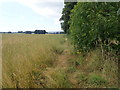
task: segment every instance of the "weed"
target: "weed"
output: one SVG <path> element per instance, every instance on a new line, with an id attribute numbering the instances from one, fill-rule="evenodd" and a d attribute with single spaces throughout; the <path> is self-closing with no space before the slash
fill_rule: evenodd
<path id="1" fill-rule="evenodd" d="M 64 50 L 62 47 L 60 47 L 52 46 L 52 51 L 57 54 L 62 54 Z"/>
<path id="2" fill-rule="evenodd" d="M 83 81 L 81 82 L 87 81 L 88 77 L 84 74 L 80 74 L 82 75 L 79 75 L 79 80 L 80 82 Z"/>
<path id="3" fill-rule="evenodd" d="M 67 71 L 68 73 L 72 73 L 76 71 L 76 68 L 74 67 L 69 67 Z"/>
<path id="4" fill-rule="evenodd" d="M 102 77 L 99 75 L 93 74 L 91 75 L 90 76 L 88 81 L 90 84 L 99 85 L 103 85 L 107 84 L 107 80 L 106 80 Z"/>
<path id="5" fill-rule="evenodd" d="M 64 87 L 68 88 L 71 87 L 71 86 L 66 73 L 64 70 L 60 69 L 56 70 L 52 75 L 52 78 L 56 81 L 57 85 L 57 88 L 66 88 Z"/>

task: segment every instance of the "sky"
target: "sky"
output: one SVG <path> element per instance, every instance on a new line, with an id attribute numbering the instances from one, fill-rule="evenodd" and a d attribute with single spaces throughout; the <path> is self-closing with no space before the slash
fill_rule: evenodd
<path id="1" fill-rule="evenodd" d="M 59 20 L 60 16 L 61 18 L 62 13 L 62 9 L 64 6 L 64 1 L 62 0 L 0 0 L 0 32 L 6 32 L 10 31 L 14 32 L 21 31 L 33 31 L 37 29 L 39 30 L 54 31 L 62 31 L 61 28 Z"/>

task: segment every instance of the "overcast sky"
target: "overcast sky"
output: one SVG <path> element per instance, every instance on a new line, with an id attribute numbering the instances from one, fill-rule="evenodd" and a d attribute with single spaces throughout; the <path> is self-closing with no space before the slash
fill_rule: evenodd
<path id="1" fill-rule="evenodd" d="M 36 29 L 45 29 L 47 31 L 60 31 L 61 29 L 59 19 L 61 16 L 63 6 L 64 8 L 63 0 L 0 0 L 0 32 L 5 31 L 5 32 L 10 31 L 14 32 L 17 31 L 34 31 Z"/>

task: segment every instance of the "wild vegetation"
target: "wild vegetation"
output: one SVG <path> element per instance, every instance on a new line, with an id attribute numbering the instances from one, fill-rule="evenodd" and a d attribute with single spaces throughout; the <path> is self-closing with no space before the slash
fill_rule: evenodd
<path id="1" fill-rule="evenodd" d="M 65 4 L 63 9 L 61 18 L 60 19 L 61 23 L 61 27 L 64 31 L 65 33 L 69 34 L 70 33 L 69 30 L 70 25 L 69 24 L 70 17 L 71 11 L 74 7 L 75 4 L 76 6 L 77 2 L 64 2 L 64 4 Z"/>
<path id="2" fill-rule="evenodd" d="M 69 36 L 71 39 L 75 49 L 74 53 L 78 53 L 77 54 L 81 53 L 84 55 L 83 58 L 87 57 L 85 56 L 91 54 L 91 52 L 95 51 L 95 57 L 92 57 L 93 61 L 91 61 L 89 57 L 89 61 L 85 63 L 85 67 L 87 67 L 87 63 L 90 61 L 91 64 L 88 70 L 90 70 L 90 72 L 95 72 L 97 74 L 95 75 L 90 75 L 91 77 L 88 76 L 88 73 L 81 76 L 85 82 L 85 87 L 89 87 L 90 83 L 88 85 L 87 82 L 89 82 L 94 83 L 95 87 L 99 84 L 96 83 L 104 82 L 104 83 L 100 85 L 106 85 L 106 80 L 104 79 L 99 75 L 97 75 L 101 70 L 102 74 L 103 72 L 105 73 L 100 75 L 102 75 L 106 77 L 108 76 L 109 78 L 109 74 L 105 74 L 106 73 L 110 72 L 107 67 L 111 66 L 111 65 L 116 67 L 116 69 L 114 73 L 116 72 L 116 77 L 117 79 L 119 75 L 117 64 L 118 66 L 119 60 L 120 45 L 120 40 L 119 23 L 120 9 L 119 5 L 120 3 L 118 2 L 79 2 L 76 4 L 68 2 L 69 3 L 65 3 L 65 7 L 63 9 L 62 17 L 63 22 L 61 26 L 61 27 L 66 26 L 68 26 L 66 30 L 66 28 L 61 28 L 66 32 L 67 30 L 67 34 L 69 31 Z M 76 64 L 78 65 L 80 64 L 77 60 Z M 74 68 L 70 68 L 70 70 L 74 71 Z M 112 65 L 112 63 L 116 63 L 116 65 Z M 82 84 L 84 83 L 80 82 L 81 85 L 84 85 Z M 85 62 L 86 61 L 84 59 L 83 62 Z M 93 69 L 95 69 L 91 71 L 91 68 Z M 98 70 L 98 72 L 95 70 L 96 69 Z M 67 22 L 66 24 L 66 20 L 68 20 Z M 85 68 L 85 72 L 87 71 Z M 116 84 L 119 86 L 117 82 Z M 75 58 L 74 62 L 76 60 Z M 118 79 L 115 80 L 118 81 Z M 94 58 L 97 57 L 96 59 Z M 87 78 L 86 76 L 87 74 Z"/>
<path id="3" fill-rule="evenodd" d="M 9 87 L 16 88 L 119 88 L 119 76 L 118 67 L 120 47 L 119 44 L 120 44 L 119 25 L 118 26 L 119 20 L 119 3 L 106 3 L 108 2 L 94 3 L 90 2 L 88 3 L 65 3 L 65 6 L 63 10 L 63 14 L 60 20 L 64 22 L 61 23 L 63 29 L 68 35 L 39 35 L 9 34 L 4 34 L 3 37 L 2 47 L 3 67 L 3 79 L 2 84 L 3 88 L 11 88 Z"/>
<path id="4" fill-rule="evenodd" d="M 3 56 L 2 55 L 3 63 L 3 87 L 13 87 L 11 88 L 18 87 L 38 87 L 36 86 L 42 87 L 38 84 L 40 84 L 40 82 L 38 82 L 41 77 L 41 73 L 47 68 L 45 67 L 49 67 L 53 66 L 54 63 L 56 59 L 56 54 L 62 53 L 64 48 L 63 47 L 62 43 L 64 42 L 63 37 L 63 35 L 28 35 L 22 34 L 24 35 L 15 34 L 17 35 L 11 34 L 4 34 L 3 36 L 3 40 L 2 44 L 3 48 L 2 50 Z"/>
<path id="5" fill-rule="evenodd" d="M 75 45 L 75 47 L 81 51 L 86 52 L 90 50 L 100 46 L 101 44 L 103 48 L 108 51 L 111 50 L 117 52 L 115 53 L 119 53 L 120 47 L 119 48 L 120 37 L 119 30 L 118 25 L 119 27 L 118 20 L 119 15 L 117 15 L 117 12 L 119 8 L 119 3 L 117 2 L 112 3 L 108 2 L 109 3 L 102 2 L 96 3 L 91 2 L 87 3 L 77 3 L 77 4 L 71 12 L 71 17 L 69 22 L 70 24 L 70 28 L 71 36 Z"/>
<path id="6" fill-rule="evenodd" d="M 69 38 L 68 39 L 66 35 L 35 35 L 15 34 L 3 34 L 3 47 L 2 51 L 3 57 L 3 73 L 2 87 L 5 88 L 104 88 L 117 88 L 118 86 L 118 76 L 117 78 L 118 73 L 118 69 L 116 59 L 115 57 L 108 56 L 107 55 L 105 61 L 102 56 L 101 48 L 96 49 L 91 51 L 87 54 L 82 53 L 74 51 L 74 48 Z M 109 55 L 113 55 L 115 54 L 110 53 Z"/>

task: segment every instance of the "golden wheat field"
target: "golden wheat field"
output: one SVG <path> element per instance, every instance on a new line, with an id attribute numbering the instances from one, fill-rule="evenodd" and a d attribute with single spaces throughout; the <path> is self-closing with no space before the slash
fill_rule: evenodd
<path id="1" fill-rule="evenodd" d="M 46 35 L 26 34 L 3 34 L 2 37 L 2 87 L 5 88 L 106 88 L 110 87 L 115 88 L 118 86 L 118 76 L 117 78 L 118 72 L 117 63 L 113 57 L 106 56 L 106 60 L 103 59 L 100 48 L 97 49 L 89 52 L 89 53 L 85 55 L 84 53 L 78 52 L 75 53 L 74 48 L 70 41 L 67 37 L 66 35 Z"/>

